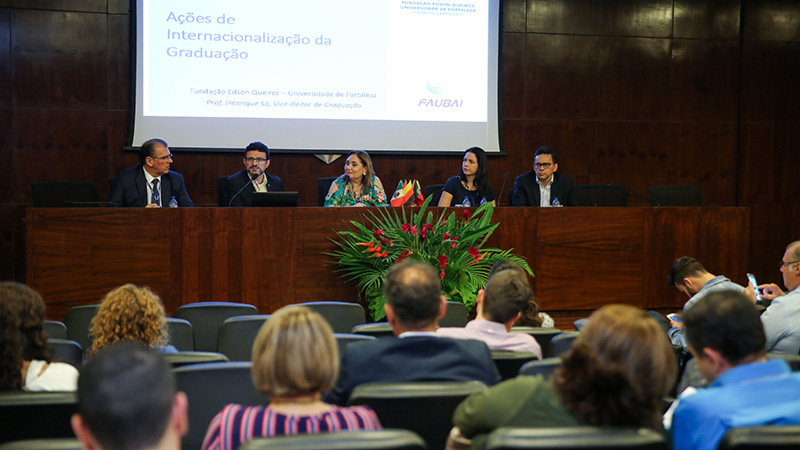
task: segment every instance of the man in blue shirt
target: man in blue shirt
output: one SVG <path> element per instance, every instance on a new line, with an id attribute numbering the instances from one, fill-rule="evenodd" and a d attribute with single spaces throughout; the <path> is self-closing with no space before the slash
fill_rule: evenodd
<path id="1" fill-rule="evenodd" d="M 783 359 L 767 360 L 765 350 L 766 337 L 758 313 L 750 299 L 742 293 L 731 291 L 719 291 L 711 293 L 685 313 L 683 319 L 690 352 L 694 355 L 699 370 L 711 384 L 706 388 L 699 389 L 697 393 L 679 398 L 672 422 L 674 450 L 714 450 L 728 429 L 747 426 L 800 424 L 800 373 L 793 373 Z"/>

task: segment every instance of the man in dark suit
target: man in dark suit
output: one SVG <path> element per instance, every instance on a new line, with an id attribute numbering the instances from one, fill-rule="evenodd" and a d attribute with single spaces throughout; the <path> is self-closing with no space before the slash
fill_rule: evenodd
<path id="1" fill-rule="evenodd" d="M 268 147 L 260 142 L 254 142 L 245 147 L 243 162 L 245 169 L 227 178 L 225 184 L 225 192 L 228 206 L 251 206 L 254 192 L 279 192 L 284 191 L 283 181 L 278 177 L 265 172 L 270 164 L 270 152 Z"/>
<path id="2" fill-rule="evenodd" d="M 500 377 L 491 357 L 491 352 L 484 342 L 472 340 L 459 340 L 436 336 L 435 331 L 446 307 L 446 300 L 441 294 L 440 280 L 437 273 L 430 264 L 413 261 L 409 261 L 393 266 L 387 273 L 384 281 L 385 309 L 387 319 L 396 337 L 349 344 L 342 356 L 338 381 L 332 391 L 326 394 L 325 401 L 345 406 L 355 386 L 370 382 L 447 381 L 464 381 L 477 380 L 489 385 L 497 383 Z"/>
<path id="3" fill-rule="evenodd" d="M 574 193 L 572 177 L 558 173 L 557 155 L 554 150 L 547 147 L 541 147 L 535 152 L 534 169 L 516 178 L 515 183 L 515 188 L 512 201 L 512 206 L 580 206 Z"/>
<path id="4" fill-rule="evenodd" d="M 174 196 L 179 207 L 192 207 L 193 204 L 186 190 L 183 177 L 178 173 L 170 171 L 173 156 L 164 140 L 158 139 L 151 139 L 142 144 L 139 153 L 140 165 L 123 170 L 114 181 L 109 201 L 119 207 L 167 207 Z"/>

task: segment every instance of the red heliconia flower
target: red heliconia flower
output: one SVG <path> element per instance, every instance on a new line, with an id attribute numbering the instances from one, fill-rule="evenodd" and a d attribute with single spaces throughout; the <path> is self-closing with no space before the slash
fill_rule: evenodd
<path id="1" fill-rule="evenodd" d="M 391 247 L 393 247 L 393 242 L 391 239 L 387 238 L 382 238 L 380 242 L 381 242 L 381 244 L 387 245 Z"/>
<path id="2" fill-rule="evenodd" d="M 451 235 L 449 233 L 445 232 L 443 235 L 443 239 L 442 242 L 446 241 Z"/>
<path id="3" fill-rule="evenodd" d="M 446 268 L 448 263 L 448 259 L 446 255 L 440 255 L 438 259 L 440 265 L 440 269 L 443 271 Z"/>
<path id="4" fill-rule="evenodd" d="M 374 238 L 376 239 L 380 239 L 382 235 L 383 236 L 386 234 L 380 229 L 376 229 L 373 233 Z"/>
<path id="5" fill-rule="evenodd" d="M 410 230 L 410 231 L 412 235 L 416 235 L 417 231 L 417 227 L 415 225 L 411 225 Z"/>
<path id="6" fill-rule="evenodd" d="M 478 257 L 480 254 L 479 250 L 473 246 L 470 246 L 468 250 L 469 255 L 474 259 Z"/>
<path id="7" fill-rule="evenodd" d="M 423 241 L 427 236 L 428 230 L 424 228 L 420 231 L 420 236 Z"/>
<path id="8" fill-rule="evenodd" d="M 431 224 L 427 223 L 423 225 L 423 231 L 432 231 L 434 227 Z"/>
<path id="9" fill-rule="evenodd" d="M 405 259 L 413 252 L 408 249 L 404 250 L 400 253 L 395 261 L 395 263 L 399 263 L 403 261 Z"/>
<path id="10" fill-rule="evenodd" d="M 445 276 L 445 272 L 443 270 L 440 275 L 442 281 L 443 279 L 444 281 Z"/>
<path id="11" fill-rule="evenodd" d="M 457 236 L 453 236 L 450 238 L 451 242 L 451 246 L 454 250 L 455 249 L 457 245 L 458 238 Z"/>
<path id="12" fill-rule="evenodd" d="M 411 231 L 411 225 L 407 223 L 403 224 L 402 224 L 401 228 L 403 232 L 408 233 Z"/>
<path id="13" fill-rule="evenodd" d="M 464 210 L 462 213 L 462 216 L 463 220 L 468 220 L 470 216 L 470 212 L 468 210 Z"/>

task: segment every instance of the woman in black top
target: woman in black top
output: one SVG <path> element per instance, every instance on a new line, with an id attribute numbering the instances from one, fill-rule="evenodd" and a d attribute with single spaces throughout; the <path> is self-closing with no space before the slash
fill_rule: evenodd
<path id="1" fill-rule="evenodd" d="M 466 150 L 462 163 L 460 175 L 448 179 L 443 189 L 438 206 L 442 207 L 455 206 L 478 206 L 484 202 L 491 201 L 496 207 L 494 194 L 488 183 L 488 175 L 487 158 L 484 150 L 478 147 L 473 147 Z"/>

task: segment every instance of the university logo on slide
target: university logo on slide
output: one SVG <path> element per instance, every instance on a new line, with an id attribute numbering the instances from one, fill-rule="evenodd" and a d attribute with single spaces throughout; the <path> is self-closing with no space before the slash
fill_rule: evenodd
<path id="1" fill-rule="evenodd" d="M 438 95 L 443 93 L 445 89 L 439 86 L 437 82 L 436 85 L 432 85 L 430 79 L 429 79 L 427 80 L 426 81 L 426 87 L 427 91 L 431 93 L 431 94 Z"/>
<path id="2" fill-rule="evenodd" d="M 418 103 L 418 107 L 445 108 L 461 108 L 463 105 L 463 99 L 437 99 L 421 98 Z M 432 84 L 429 78 L 426 82 L 426 88 L 429 93 L 436 95 L 440 95 L 445 91 L 443 87 L 438 86 L 438 83 Z"/>

